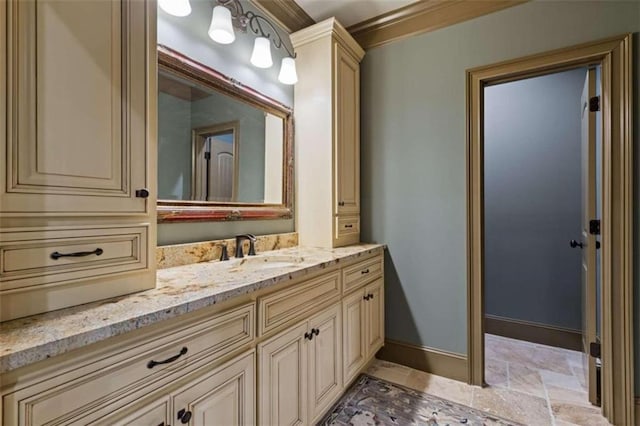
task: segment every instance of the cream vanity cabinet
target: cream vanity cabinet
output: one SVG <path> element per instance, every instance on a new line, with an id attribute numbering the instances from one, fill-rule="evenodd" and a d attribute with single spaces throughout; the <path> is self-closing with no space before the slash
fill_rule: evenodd
<path id="1" fill-rule="evenodd" d="M 20 426 L 53 425 L 95 425 L 135 424 L 156 426 L 160 424 L 211 424 L 211 418 L 230 420 L 230 424 L 255 424 L 255 373 L 256 369 L 255 344 L 255 303 L 249 302 L 230 308 L 214 306 L 95 344 L 4 375 L 2 386 L 2 424 Z"/>
<path id="2" fill-rule="evenodd" d="M 134 425 L 138 426 L 179 425 L 248 425 L 315 424 L 337 400 L 357 374 L 364 369 L 384 341 L 383 308 L 382 254 L 380 249 L 353 260 L 338 263 L 273 289 L 264 289 L 115 337 L 4 374 L 0 390 L 2 398 L 2 424 L 16 426 L 65 425 Z"/>
<path id="3" fill-rule="evenodd" d="M 341 374 L 342 354 L 340 307 L 338 302 L 309 319 L 290 328 L 259 345 L 258 350 L 260 366 L 260 405 L 259 416 L 261 425 L 302 424 L 313 424 L 337 397 L 342 389 L 342 378 Z"/>
<path id="4" fill-rule="evenodd" d="M 344 361 L 343 368 L 345 385 L 354 379 L 371 357 L 384 345 L 384 293 L 383 278 L 380 276 L 362 286 L 355 286 L 355 290 L 343 298 L 342 304 L 343 316 L 344 347 L 343 351 Z M 355 268 L 364 271 L 368 270 L 368 266 L 355 265 Z"/>
<path id="5" fill-rule="evenodd" d="M 296 130 L 296 156 L 297 220 L 300 244 L 309 246 L 336 247 L 357 243 L 360 239 L 360 79 L 359 64 L 364 54 L 362 49 L 334 17 L 292 34 L 291 39 L 295 49 L 299 80 L 294 89 Z"/>
<path id="6" fill-rule="evenodd" d="M 155 0 L 98 0 L 92 1 L 8 0 L 0 2 L 0 80 L 7 89 L 0 92 L 0 133 L 8 136 L 0 142 L 0 161 L 5 167 L 0 175 L 0 291 L 0 321 L 155 287 L 153 255 L 155 248 L 155 44 Z"/>

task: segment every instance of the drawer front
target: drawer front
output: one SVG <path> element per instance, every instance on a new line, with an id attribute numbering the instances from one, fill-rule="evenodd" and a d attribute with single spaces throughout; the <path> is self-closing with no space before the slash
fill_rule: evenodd
<path id="1" fill-rule="evenodd" d="M 259 334 L 263 335 L 283 325 L 304 319 L 308 314 L 325 306 L 333 298 L 341 295 L 341 279 L 339 270 L 296 285 L 290 288 L 263 297 L 258 300 L 259 318 Z"/>
<path id="2" fill-rule="evenodd" d="M 336 222 L 336 238 L 339 239 L 351 236 L 359 236 L 360 230 L 360 216 L 339 216 L 335 218 Z"/>
<path id="3" fill-rule="evenodd" d="M 4 291 L 26 287 L 56 283 L 144 269 L 148 267 L 147 253 L 149 226 L 143 226 L 92 228 L 79 228 L 56 230 L 9 231 L 0 233 L 0 290 Z"/>
<path id="4" fill-rule="evenodd" d="M 251 303 L 199 321 L 186 327 L 167 333 L 156 339 L 108 356 L 51 379 L 46 383 L 20 390 L 6 396 L 3 401 L 5 421 L 9 424 L 24 425 L 59 424 L 85 424 L 98 418 L 108 405 L 111 411 L 117 408 L 112 402 L 118 401 L 118 405 L 128 404 L 137 399 L 181 378 L 190 371 L 253 342 L 255 335 L 255 305 Z"/>
<path id="5" fill-rule="evenodd" d="M 383 273 L 383 258 L 379 254 L 373 257 L 359 262 L 353 265 L 343 268 L 342 273 L 344 293 L 348 292 L 365 284 L 375 278 L 381 277 Z"/>

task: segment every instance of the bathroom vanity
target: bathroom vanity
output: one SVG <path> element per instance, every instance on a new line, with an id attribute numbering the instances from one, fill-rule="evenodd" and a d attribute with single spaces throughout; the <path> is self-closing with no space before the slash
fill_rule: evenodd
<path id="1" fill-rule="evenodd" d="M 293 247 L 224 262 L 205 262 L 158 270 L 157 288 L 131 295 L 3 323 L 0 327 L 2 386 L 2 421 L 7 425 L 78 424 L 129 425 L 189 424 L 194 425 L 229 424 L 311 424 L 320 418 L 382 346 L 384 339 L 383 247 L 372 243 L 333 249 Z"/>

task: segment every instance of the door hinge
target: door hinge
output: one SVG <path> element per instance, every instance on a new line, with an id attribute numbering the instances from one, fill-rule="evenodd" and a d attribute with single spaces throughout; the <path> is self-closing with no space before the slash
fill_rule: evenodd
<path id="1" fill-rule="evenodd" d="M 595 220 L 590 220 L 589 225 L 589 233 L 593 235 L 600 235 L 601 231 L 600 220 L 597 220 L 593 219 Z"/>
<path id="2" fill-rule="evenodd" d="M 601 344 L 598 342 L 591 342 L 590 345 L 589 352 L 590 356 L 596 358 L 600 358 L 601 356 Z"/>
<path id="3" fill-rule="evenodd" d="M 211 158 L 211 152 L 205 151 L 204 156 L 205 160 L 210 160 Z"/>
<path id="4" fill-rule="evenodd" d="M 600 96 L 593 96 L 595 97 L 591 97 L 589 101 L 589 111 L 592 112 L 600 111 Z"/>

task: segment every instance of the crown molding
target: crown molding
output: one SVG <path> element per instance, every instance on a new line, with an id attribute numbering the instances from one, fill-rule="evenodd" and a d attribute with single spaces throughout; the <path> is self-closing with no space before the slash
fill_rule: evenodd
<path id="1" fill-rule="evenodd" d="M 332 17 L 297 32 L 290 34 L 290 39 L 294 49 L 325 37 L 330 36 L 339 41 L 342 46 L 359 62 L 363 57 L 365 52 L 362 48 L 346 29 L 342 26 L 336 18 Z"/>
<path id="2" fill-rule="evenodd" d="M 314 19 L 309 16 L 294 0 L 251 0 L 252 4 L 274 20 L 289 33 L 295 32 L 312 25 L 316 23 Z"/>
<path id="3" fill-rule="evenodd" d="M 376 47 L 416 35 L 428 32 L 524 3 L 530 0 L 491 0 L 483 1 L 461 0 L 423 0 L 389 12 L 353 25 L 346 28 L 364 49 Z"/>

